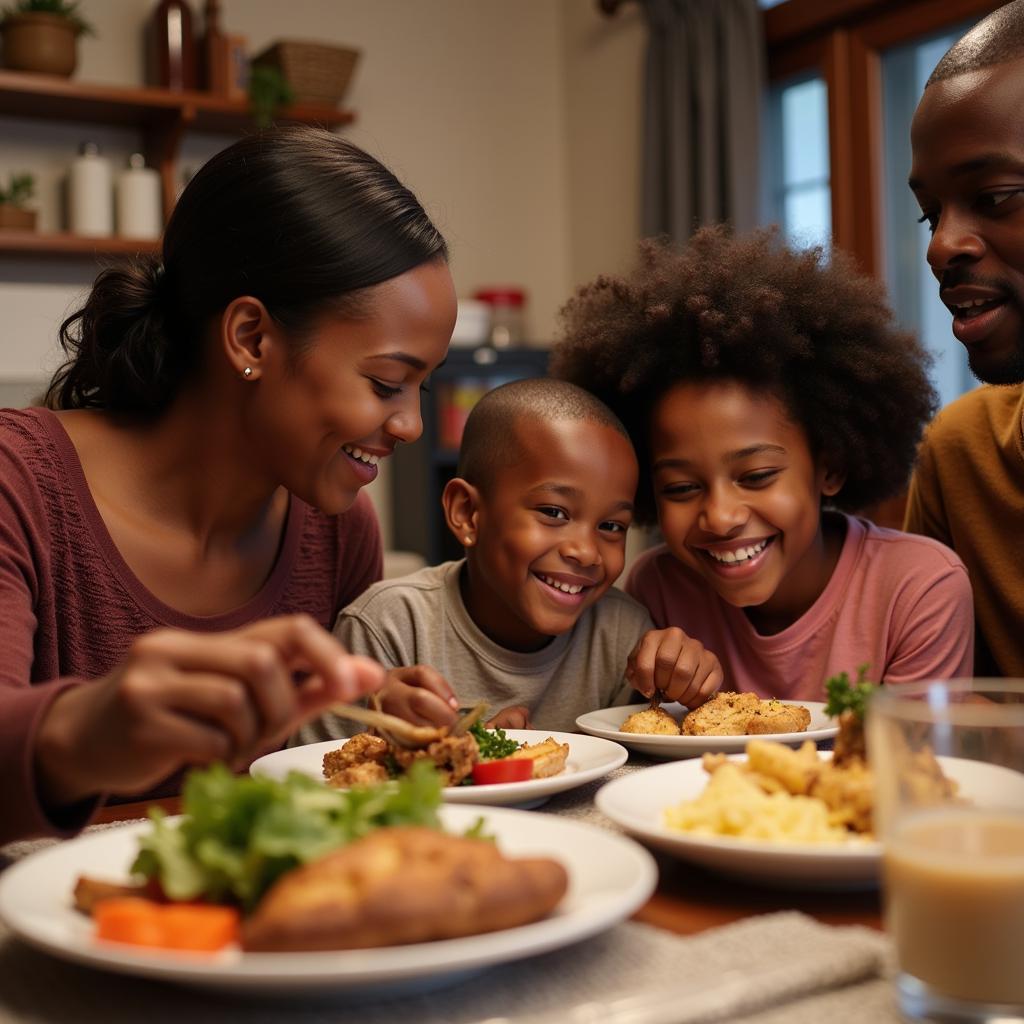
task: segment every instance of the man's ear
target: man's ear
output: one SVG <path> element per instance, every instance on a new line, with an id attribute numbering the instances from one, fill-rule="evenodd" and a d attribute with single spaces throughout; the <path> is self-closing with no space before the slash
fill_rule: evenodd
<path id="1" fill-rule="evenodd" d="M 229 364 L 237 375 L 247 380 L 257 380 L 266 369 L 271 350 L 275 348 L 280 330 L 261 301 L 251 296 L 242 296 L 235 299 L 225 308 L 220 319 L 220 341 Z"/>
<path id="2" fill-rule="evenodd" d="M 442 503 L 448 528 L 463 547 L 471 547 L 476 543 L 479 527 L 480 491 L 463 478 L 456 477 L 446 484 L 442 497 Z"/>

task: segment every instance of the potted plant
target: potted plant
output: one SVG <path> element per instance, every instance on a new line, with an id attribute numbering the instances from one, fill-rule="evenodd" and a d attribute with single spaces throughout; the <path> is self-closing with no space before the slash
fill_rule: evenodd
<path id="1" fill-rule="evenodd" d="M 4 67 L 13 70 L 37 72 L 68 77 L 74 72 L 77 60 L 77 40 L 80 35 L 93 33 L 92 27 L 78 15 L 78 0 L 18 0 L 13 4 L 5 7 L 0 15 L 0 39 L 2 43 L 2 62 Z"/>
<path id="2" fill-rule="evenodd" d="M 18 174 L 12 173 L 9 177 L 7 187 L 0 183 L 0 229 L 21 230 L 35 230 L 36 222 L 36 210 L 25 209 L 25 204 L 34 194 L 34 177 L 28 173 Z"/>
<path id="3" fill-rule="evenodd" d="M 250 110 L 257 128 L 266 128 L 271 125 L 277 112 L 292 102 L 294 97 L 293 89 L 279 69 L 266 65 L 253 65 L 250 70 L 249 87 L 249 96 Z"/>

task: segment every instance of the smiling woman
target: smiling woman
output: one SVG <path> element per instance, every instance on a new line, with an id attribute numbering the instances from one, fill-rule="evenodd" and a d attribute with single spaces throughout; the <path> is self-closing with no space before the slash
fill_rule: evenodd
<path id="1" fill-rule="evenodd" d="M 60 336 L 68 357 L 50 385 L 46 409 L 0 411 L 0 630 L 5 656 L 0 675 L 0 839 L 79 828 L 106 792 L 135 796 L 188 765 L 221 758 L 240 768 L 321 709 L 380 687 L 384 674 L 374 662 L 350 656 L 322 627 L 381 574 L 381 544 L 372 508 L 359 492 L 398 443 L 420 434 L 419 388 L 445 355 L 456 313 L 444 242 L 411 192 L 374 158 L 327 132 L 295 128 L 253 135 L 215 156 L 190 182 L 167 225 L 161 258 L 101 272 L 83 308 L 65 322 Z"/>

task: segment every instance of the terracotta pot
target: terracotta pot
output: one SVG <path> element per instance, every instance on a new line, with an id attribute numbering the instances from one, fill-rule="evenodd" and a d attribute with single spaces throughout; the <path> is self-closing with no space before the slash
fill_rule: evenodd
<path id="1" fill-rule="evenodd" d="M 0 229 L 35 231 L 37 215 L 36 210 L 30 210 L 8 203 L 0 203 Z"/>
<path id="2" fill-rule="evenodd" d="M 76 48 L 77 31 L 73 23 L 66 18 L 46 13 L 21 13 L 8 16 L 0 33 L 2 37 L 2 61 L 4 67 L 13 70 L 36 72 L 67 77 L 75 71 L 77 56 Z"/>

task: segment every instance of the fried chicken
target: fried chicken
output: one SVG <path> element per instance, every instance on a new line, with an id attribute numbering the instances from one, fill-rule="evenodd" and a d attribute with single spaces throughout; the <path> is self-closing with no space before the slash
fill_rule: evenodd
<path id="1" fill-rule="evenodd" d="M 469 733 L 461 736 L 447 736 L 432 743 L 424 749 L 411 750 L 395 747 L 393 755 L 396 762 L 404 771 L 415 761 L 425 758 L 432 760 L 444 778 L 444 786 L 455 786 L 472 773 L 472 765 L 479 760 L 479 751 L 475 738 Z"/>
<path id="2" fill-rule="evenodd" d="M 747 722 L 760 703 L 759 697 L 752 693 L 719 692 L 702 706 L 688 713 L 683 720 L 682 729 L 683 734 L 692 736 L 711 735 L 719 736 L 747 734 Z"/>
<path id="3" fill-rule="evenodd" d="M 777 700 L 761 701 L 748 720 L 746 733 L 754 735 L 805 732 L 810 724 L 810 711 L 802 705 L 786 704 Z"/>
<path id="4" fill-rule="evenodd" d="M 788 704 L 776 699 L 762 700 L 752 693 L 727 692 L 718 693 L 703 705 L 685 716 L 682 725 L 683 734 L 691 736 L 722 736 L 763 735 L 806 731 L 810 723 L 810 711 L 802 705 Z"/>
<path id="5" fill-rule="evenodd" d="M 327 784 L 332 787 L 345 789 L 353 787 L 362 787 L 375 785 L 389 780 L 390 775 L 385 765 L 374 761 L 365 761 L 360 763 L 352 764 L 343 767 L 326 777 Z"/>
<path id="6" fill-rule="evenodd" d="M 466 936 L 518 926 L 543 918 L 555 908 L 567 891 L 568 875 L 558 862 L 545 858 L 506 858 L 491 841 L 456 836 L 418 827 L 381 828 L 366 837 L 280 877 L 243 925 L 242 946 L 249 951 L 289 951 L 368 948 Z"/>
<path id="7" fill-rule="evenodd" d="M 327 752 L 323 758 L 323 775 L 328 779 L 345 769 L 368 761 L 383 765 L 388 753 L 388 743 L 381 737 L 365 732 L 352 737 L 342 747 Z"/>
<path id="8" fill-rule="evenodd" d="M 665 711 L 661 708 L 649 707 L 630 715 L 620 726 L 620 731 L 635 734 L 668 735 L 679 736 L 680 728 L 677 722 Z"/>

